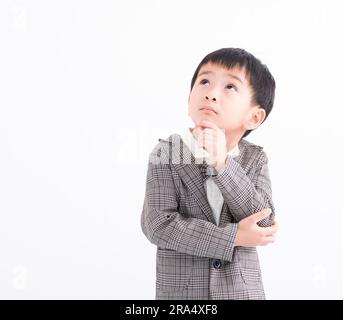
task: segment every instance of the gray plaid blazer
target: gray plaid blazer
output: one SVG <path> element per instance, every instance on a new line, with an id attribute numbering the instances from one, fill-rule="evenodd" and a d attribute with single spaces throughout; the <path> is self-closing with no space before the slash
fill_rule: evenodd
<path id="1" fill-rule="evenodd" d="M 203 166 L 207 166 L 206 162 L 198 163 L 189 149 L 183 142 L 180 135 L 174 133 L 166 139 L 161 139 L 149 156 L 144 203 L 141 218 L 142 231 L 151 243 L 157 245 L 156 258 L 156 299 L 206 300 L 211 299 L 265 299 L 264 291 L 258 257 L 256 248 L 234 246 L 238 223 L 242 219 L 265 208 L 272 208 L 272 214 L 260 222 L 259 226 L 271 226 L 274 218 L 274 209 L 266 155 L 261 147 L 242 139 L 239 143 L 240 154 L 236 158 L 228 157 L 224 170 L 212 178 L 221 190 L 224 200 L 219 225 L 216 225 L 212 210 L 207 199 L 202 172 Z"/>

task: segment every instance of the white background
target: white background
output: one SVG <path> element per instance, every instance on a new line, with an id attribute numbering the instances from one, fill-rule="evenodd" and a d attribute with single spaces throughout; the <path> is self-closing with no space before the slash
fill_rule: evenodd
<path id="1" fill-rule="evenodd" d="M 155 299 L 155 247 L 143 235 L 140 225 L 148 156 L 160 137 L 164 138 L 190 124 L 187 114 L 187 101 L 192 76 L 200 60 L 208 53 L 223 47 L 241 47 L 252 53 L 268 66 L 276 80 L 277 88 L 274 109 L 265 123 L 248 137 L 250 141 L 263 145 L 269 157 L 274 199 L 280 227 L 275 244 L 259 248 L 262 271 L 267 299 L 342 299 L 343 238 L 342 155 L 342 62 L 343 50 L 340 33 L 343 27 L 340 1 L 186 1 L 180 0 L 160 1 L 76 1 L 19 1 L 1 0 L 0 8 L 0 299 Z"/>

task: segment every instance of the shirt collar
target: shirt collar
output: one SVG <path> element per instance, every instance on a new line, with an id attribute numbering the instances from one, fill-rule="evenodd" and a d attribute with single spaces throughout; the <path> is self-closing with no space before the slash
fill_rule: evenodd
<path id="1" fill-rule="evenodd" d="M 191 151 L 192 153 L 196 159 L 203 158 L 207 159 L 209 155 L 207 151 L 200 147 L 199 146 L 197 141 L 193 136 L 190 130 L 190 128 L 187 128 L 181 135 L 181 137 L 183 141 Z M 233 157 L 234 157 L 238 156 L 240 151 L 238 145 L 238 143 L 232 150 L 228 151 L 227 155 Z"/>

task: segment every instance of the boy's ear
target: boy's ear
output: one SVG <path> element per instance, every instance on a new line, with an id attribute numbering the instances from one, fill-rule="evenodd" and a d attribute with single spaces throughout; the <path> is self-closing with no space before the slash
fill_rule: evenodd
<path id="1" fill-rule="evenodd" d="M 255 106 L 253 107 L 252 107 L 247 116 L 245 123 L 245 129 L 247 130 L 251 130 L 255 129 L 264 121 L 266 114 L 265 110 L 263 109 L 259 106 Z"/>

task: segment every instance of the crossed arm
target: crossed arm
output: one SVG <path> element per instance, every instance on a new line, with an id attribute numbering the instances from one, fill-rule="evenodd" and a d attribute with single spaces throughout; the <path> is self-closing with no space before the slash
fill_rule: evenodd
<path id="1" fill-rule="evenodd" d="M 214 176 L 214 180 L 221 192 L 228 206 L 236 221 L 240 221 L 254 213 L 258 212 L 264 209 L 269 208 L 271 211 L 270 215 L 258 223 L 259 226 L 264 227 L 269 227 L 273 225 L 275 213 L 272 198 L 271 184 L 269 176 L 268 163 L 268 159 L 264 151 L 261 151 L 256 161 L 256 166 L 255 173 L 252 179 L 249 178 L 239 163 L 232 158 L 228 156 L 227 164 L 223 169 L 219 171 L 218 175 Z"/>
<path id="2" fill-rule="evenodd" d="M 158 163 L 155 158 L 154 161 L 149 161 L 146 183 L 146 190 L 141 218 L 141 225 L 143 232 L 150 242 L 162 248 L 197 256 L 221 259 L 231 261 L 235 246 L 251 246 L 264 245 L 274 241 L 273 237 L 276 230 L 276 225 L 263 228 L 256 225 L 257 221 L 267 217 L 271 213 L 265 210 L 249 216 L 245 210 L 243 214 L 242 205 L 237 207 L 236 213 L 239 223 L 228 223 L 222 227 L 217 226 L 210 222 L 201 219 L 193 218 L 186 218 L 178 212 L 178 205 L 173 178 L 171 172 L 170 164 Z M 219 183 L 224 181 L 226 172 L 219 173 L 223 175 L 217 178 Z M 228 195 L 224 193 L 224 200 L 229 201 Z M 157 153 L 153 153 L 150 157 L 158 157 Z M 229 194 L 229 189 L 224 189 Z"/>

